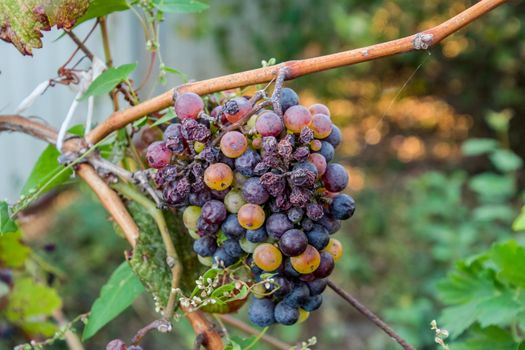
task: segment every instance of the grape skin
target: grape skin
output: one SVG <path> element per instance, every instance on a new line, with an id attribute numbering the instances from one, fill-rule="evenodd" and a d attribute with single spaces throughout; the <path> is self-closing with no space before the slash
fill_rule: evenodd
<path id="1" fill-rule="evenodd" d="M 244 135 L 237 131 L 229 131 L 221 138 L 220 145 L 221 150 L 224 155 L 230 158 L 236 158 L 242 155 L 246 151 L 247 147 L 247 140 Z"/>
<path id="2" fill-rule="evenodd" d="M 191 92 L 186 92 L 177 97 L 174 107 L 176 115 L 182 119 L 189 118 L 193 119 L 197 119 L 198 115 L 203 111 L 204 104 L 200 96 L 196 94 Z"/>

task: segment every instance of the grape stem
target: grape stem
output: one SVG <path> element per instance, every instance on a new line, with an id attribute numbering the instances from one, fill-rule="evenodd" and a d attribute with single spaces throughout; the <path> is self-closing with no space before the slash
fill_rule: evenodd
<path id="1" fill-rule="evenodd" d="M 357 310 L 371 321 L 399 344 L 403 349 L 408 350 L 415 350 L 415 348 L 410 345 L 386 323 L 364 305 L 357 300 L 357 299 L 347 292 L 338 286 L 332 281 L 328 280 L 327 284 L 333 291 L 346 301 Z"/>
<path id="2" fill-rule="evenodd" d="M 86 138 L 88 144 L 96 143 L 114 131 L 150 113 L 159 111 L 170 106 L 173 102 L 174 93 L 192 92 L 202 95 L 267 82 L 273 79 L 280 68 L 286 67 L 290 70 L 286 79 L 293 79 L 313 73 L 351 65 L 363 62 L 417 50 L 426 50 L 495 8 L 507 2 L 507 0 L 481 0 L 457 15 L 434 27 L 419 33 L 402 38 L 369 46 L 313 58 L 284 62 L 280 64 L 242 72 L 190 83 L 169 90 L 164 93 L 125 110 L 112 113 L 109 117 L 90 132 Z"/>
<path id="3" fill-rule="evenodd" d="M 224 322 L 248 334 L 257 336 L 262 332 L 250 326 L 244 322 L 231 316 L 232 315 L 225 314 L 223 315 L 219 315 L 219 318 Z M 261 340 L 267 343 L 272 346 L 276 349 L 283 350 L 291 350 L 292 346 L 283 342 L 282 341 L 267 334 L 262 334 Z"/>

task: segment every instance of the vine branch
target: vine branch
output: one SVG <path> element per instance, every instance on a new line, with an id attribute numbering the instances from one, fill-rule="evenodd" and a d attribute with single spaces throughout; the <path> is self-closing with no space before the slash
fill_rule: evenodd
<path id="1" fill-rule="evenodd" d="M 403 349 L 408 350 L 415 350 L 415 348 L 410 345 L 388 325 L 383 321 L 376 315 L 365 306 L 359 302 L 356 298 L 338 286 L 332 281 L 328 279 L 328 286 L 342 298 L 350 304 L 357 310 L 382 330 L 399 344 Z"/>
<path id="2" fill-rule="evenodd" d="M 122 111 L 115 112 L 90 132 L 86 137 L 87 144 L 93 144 L 99 141 L 114 131 L 148 114 L 159 111 L 171 105 L 174 93 L 192 92 L 203 95 L 215 92 L 268 82 L 274 78 L 279 69 L 284 68 L 289 69 L 286 79 L 294 79 L 308 74 L 351 65 L 376 59 L 416 50 L 425 50 L 439 43 L 444 39 L 490 11 L 506 2 L 508 0 L 481 0 L 457 15 L 434 27 L 419 33 L 402 38 L 365 47 L 308 59 L 288 61 L 274 66 L 260 68 L 191 83 L 167 91 L 162 94 Z"/>

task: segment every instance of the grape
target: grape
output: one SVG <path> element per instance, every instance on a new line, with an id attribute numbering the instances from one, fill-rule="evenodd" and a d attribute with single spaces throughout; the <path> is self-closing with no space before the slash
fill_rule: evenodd
<path id="1" fill-rule="evenodd" d="M 293 223 L 288 219 L 286 215 L 280 213 L 276 213 L 269 216 L 265 223 L 266 231 L 272 238 L 276 239 L 280 239 L 283 234 L 294 227 Z"/>
<path id="2" fill-rule="evenodd" d="M 276 322 L 285 325 L 290 325 L 294 324 L 298 321 L 299 317 L 299 312 L 298 308 L 295 308 L 282 301 L 275 306 L 274 315 Z"/>
<path id="3" fill-rule="evenodd" d="M 236 190 L 232 190 L 225 196 L 224 201 L 225 206 L 227 210 L 231 213 L 237 213 L 240 207 L 246 203 L 242 195 L 241 191 L 234 189 Z"/>
<path id="4" fill-rule="evenodd" d="M 193 192 L 189 194 L 189 204 L 202 207 L 201 206 L 208 201 L 212 199 L 212 197 L 211 193 L 207 190 L 202 190 L 204 191 L 197 192 Z"/>
<path id="5" fill-rule="evenodd" d="M 328 215 L 325 215 L 317 222 L 326 228 L 329 234 L 333 234 L 337 232 L 339 230 L 341 226 L 341 222 L 338 220 Z"/>
<path id="6" fill-rule="evenodd" d="M 330 119 L 327 115 L 323 114 L 314 114 L 312 117 L 312 121 L 309 127 L 313 131 L 314 135 L 317 139 L 323 139 L 329 136 L 331 132 L 332 128 L 332 123 Z"/>
<path id="7" fill-rule="evenodd" d="M 327 280 L 325 279 L 316 279 L 316 280 L 309 282 L 306 283 L 310 291 L 310 295 L 313 296 L 318 295 L 323 293 L 323 292 L 326 288 L 327 284 Z"/>
<path id="8" fill-rule="evenodd" d="M 320 150 L 322 146 L 322 142 L 319 140 L 315 139 L 310 142 L 310 149 L 313 151 L 318 151 Z"/>
<path id="9" fill-rule="evenodd" d="M 302 208 L 294 207 L 287 211 L 287 216 L 290 221 L 296 224 L 300 222 L 302 219 L 304 215 L 304 211 Z"/>
<path id="10" fill-rule="evenodd" d="M 310 274 L 304 274 L 299 277 L 300 280 L 304 282 L 310 282 L 315 280 L 316 278 L 316 276 L 312 273 L 308 273 Z"/>
<path id="11" fill-rule="evenodd" d="M 224 241 L 222 246 L 228 255 L 233 256 L 231 257 L 239 258 L 242 254 L 243 256 L 243 251 L 240 245 L 238 240 L 232 239 L 231 238 L 225 241 Z"/>
<path id="12" fill-rule="evenodd" d="M 258 117 L 259 116 L 255 114 L 251 116 L 246 123 L 246 126 L 247 130 L 253 130 L 255 127 L 256 121 Z"/>
<path id="13" fill-rule="evenodd" d="M 223 190 L 227 188 L 232 184 L 233 180 L 233 173 L 230 167 L 223 163 L 215 163 L 206 168 L 204 175 L 204 182 L 210 189 L 215 190 Z"/>
<path id="14" fill-rule="evenodd" d="M 299 308 L 299 316 L 298 323 L 302 323 L 308 319 L 310 313 L 306 311 L 301 308 Z"/>
<path id="15" fill-rule="evenodd" d="M 246 231 L 246 239 L 251 242 L 256 243 L 260 243 L 265 242 L 268 238 L 265 228 L 262 227 L 256 230 L 250 230 Z"/>
<path id="16" fill-rule="evenodd" d="M 328 252 L 321 252 L 320 255 L 320 262 L 319 266 L 315 271 L 314 273 L 316 277 L 320 278 L 324 278 L 329 276 L 332 272 L 335 266 L 335 262 L 333 256 Z"/>
<path id="17" fill-rule="evenodd" d="M 296 163 L 293 168 L 293 172 L 294 171 L 301 169 L 307 170 L 313 173 L 315 176 L 316 177 L 318 176 L 318 172 L 317 168 L 313 163 L 309 161 L 305 161 L 305 162 Z"/>
<path id="18" fill-rule="evenodd" d="M 304 303 L 302 304 L 302 308 L 306 311 L 311 312 L 316 310 L 321 306 L 323 299 L 321 295 L 316 295 L 314 296 L 308 297 Z"/>
<path id="19" fill-rule="evenodd" d="M 314 104 L 309 107 L 309 111 L 310 111 L 312 115 L 315 114 L 323 114 L 329 117 L 331 116 L 330 111 L 326 105 L 318 103 L 317 103 L 315 104 Z"/>
<path id="20" fill-rule="evenodd" d="M 206 145 L 207 144 L 197 141 L 195 141 L 193 145 L 195 152 L 200 153 L 205 149 Z"/>
<path id="21" fill-rule="evenodd" d="M 213 259 L 215 263 L 222 267 L 227 267 L 235 263 L 237 259 L 237 258 L 233 257 L 227 253 L 224 247 L 220 247 L 219 246 L 213 255 Z"/>
<path id="22" fill-rule="evenodd" d="M 227 213 L 226 209 L 222 201 L 214 200 L 210 200 L 203 205 L 201 213 L 202 218 L 207 222 L 213 224 L 220 224 L 226 219 Z"/>
<path id="23" fill-rule="evenodd" d="M 316 168 L 317 170 L 318 176 L 322 176 L 325 172 L 326 170 L 327 164 L 326 160 L 324 156 L 318 153 L 311 153 L 308 157 L 308 161 L 313 164 Z"/>
<path id="24" fill-rule="evenodd" d="M 308 239 L 308 243 L 320 251 L 328 245 L 330 238 L 328 231 L 322 225 L 316 224 L 311 231 L 307 232 L 306 235 Z"/>
<path id="25" fill-rule="evenodd" d="M 277 114 L 271 111 L 263 113 L 257 118 L 255 126 L 256 131 L 263 137 L 268 136 L 277 136 L 283 131 L 284 127 L 282 120 Z"/>
<path id="26" fill-rule="evenodd" d="M 216 242 L 215 237 L 214 237 L 210 235 L 207 235 L 193 242 L 193 250 L 199 255 L 204 257 L 211 256 L 214 254 L 217 249 L 217 246 Z"/>
<path id="27" fill-rule="evenodd" d="M 245 115 L 251 110 L 251 106 L 250 101 L 243 97 L 236 97 L 226 102 L 222 110 L 226 118 L 230 123 L 234 123 L 241 119 Z"/>
<path id="28" fill-rule="evenodd" d="M 279 100 L 281 107 L 283 113 L 284 113 L 291 107 L 299 104 L 299 98 L 295 91 L 289 88 L 282 88 L 281 93 L 280 100 Z"/>
<path id="29" fill-rule="evenodd" d="M 335 163 L 328 165 L 324 174 L 322 177 L 323 183 L 326 189 L 331 192 L 339 192 L 345 189 L 348 183 L 349 178 L 347 173 L 344 167 L 339 164 Z"/>
<path id="30" fill-rule="evenodd" d="M 327 142 L 328 142 L 335 148 L 339 147 L 338 146 L 341 142 L 342 138 L 340 129 L 335 125 L 332 125 L 332 130 L 329 136 L 323 140 Z"/>
<path id="31" fill-rule="evenodd" d="M 220 119 L 223 115 L 222 109 L 224 108 L 220 105 L 213 108 L 210 114 L 210 117 L 217 121 L 221 121 Z"/>
<path id="32" fill-rule="evenodd" d="M 259 177 L 252 177 L 247 180 L 242 187 L 242 193 L 244 198 L 246 202 L 260 205 L 264 203 L 269 199 L 269 195 L 261 183 Z"/>
<path id="33" fill-rule="evenodd" d="M 293 290 L 284 297 L 283 302 L 287 304 L 292 307 L 298 308 L 299 307 L 306 301 L 309 296 L 309 290 L 305 283 L 301 282 L 297 282 L 294 287 Z"/>
<path id="34" fill-rule="evenodd" d="M 289 258 L 286 258 L 284 262 L 284 274 L 287 276 L 295 278 L 298 278 L 302 275 L 294 269 Z"/>
<path id="35" fill-rule="evenodd" d="M 348 218 L 352 217 L 355 211 L 355 203 L 354 199 L 350 196 L 346 194 L 339 194 L 333 198 L 330 208 L 331 213 L 336 219 L 343 220 L 350 219 Z"/>
<path id="36" fill-rule="evenodd" d="M 263 243 L 258 245 L 253 253 L 253 259 L 255 264 L 260 268 L 265 271 L 271 272 L 276 270 L 281 265 L 282 261 L 282 255 L 278 248 L 271 244 L 267 243 Z"/>
<path id="37" fill-rule="evenodd" d="M 333 257 L 335 262 L 336 262 L 342 257 L 343 253 L 343 247 L 340 241 L 336 239 L 332 238 L 329 241 L 328 245 L 323 249 L 323 252 L 327 252 L 331 254 Z"/>
<path id="38" fill-rule="evenodd" d="M 206 222 L 201 215 L 198 220 L 197 225 L 197 231 L 199 235 L 214 234 L 219 230 L 219 225 Z"/>
<path id="39" fill-rule="evenodd" d="M 228 157 L 232 158 L 236 158 L 242 155 L 246 151 L 247 147 L 247 140 L 245 136 L 241 133 L 237 131 L 228 131 L 221 139 L 220 144 L 220 148 L 223 154 Z"/>
<path id="40" fill-rule="evenodd" d="M 245 238 L 241 238 L 239 242 L 241 247 L 245 252 L 249 253 L 253 253 L 255 250 L 258 244 L 249 241 Z"/>
<path id="41" fill-rule="evenodd" d="M 189 229 L 188 230 L 188 234 L 194 239 L 199 239 L 201 237 L 197 232 L 198 229 L 193 230 Z"/>
<path id="42" fill-rule="evenodd" d="M 188 230 L 195 230 L 197 229 L 197 225 L 198 219 L 201 214 L 201 208 L 197 206 L 189 206 L 184 210 L 183 215 L 183 222 L 185 226 Z"/>
<path id="43" fill-rule="evenodd" d="M 312 120 L 312 117 L 310 113 L 305 107 L 300 105 L 290 107 L 285 113 L 284 116 L 284 124 L 288 130 L 294 133 L 300 133 L 302 128 L 309 126 Z"/>
<path id="44" fill-rule="evenodd" d="M 221 228 L 223 232 L 227 237 L 232 238 L 238 239 L 240 238 L 245 234 L 246 230 L 240 225 L 236 215 L 234 214 L 230 214 L 223 223 L 221 227 Z"/>
<path id="45" fill-rule="evenodd" d="M 283 234 L 279 240 L 279 247 L 283 254 L 290 256 L 296 256 L 302 254 L 305 250 L 308 244 L 308 240 L 306 236 L 303 231 L 296 229 L 292 229 L 287 231 Z"/>
<path id="46" fill-rule="evenodd" d="M 163 168 L 169 164 L 172 156 L 172 152 L 168 149 L 165 143 L 160 141 L 157 141 L 150 144 L 147 149 L 146 158 L 150 167 L 157 169 Z"/>
<path id="47" fill-rule="evenodd" d="M 232 169 L 235 167 L 235 159 L 227 156 L 224 154 L 220 152 L 218 154 L 218 158 L 219 162 L 221 162 L 227 165 Z"/>
<path id="48" fill-rule="evenodd" d="M 327 163 L 333 160 L 335 153 L 334 147 L 329 142 L 325 141 L 321 141 L 321 148 L 318 153 L 319 153 L 325 157 Z"/>
<path id="49" fill-rule="evenodd" d="M 255 149 L 261 149 L 262 145 L 262 138 L 258 137 L 254 137 L 252 141 L 252 147 Z"/>
<path id="50" fill-rule="evenodd" d="M 182 125 L 178 123 L 173 123 L 168 126 L 164 132 L 163 138 L 167 146 L 170 150 L 176 154 L 182 154 L 185 149 L 185 145 L 183 141 Z"/>
<path id="51" fill-rule="evenodd" d="M 302 228 L 306 231 L 309 231 L 313 229 L 314 222 L 310 219 L 308 218 L 304 218 L 301 223 Z"/>
<path id="52" fill-rule="evenodd" d="M 265 218 L 265 213 L 262 207 L 258 205 L 252 204 L 244 204 L 239 210 L 237 214 L 238 219 L 241 226 L 247 229 L 254 230 L 260 228 L 264 224 Z"/>
<path id="53" fill-rule="evenodd" d="M 236 172 L 248 177 L 253 176 L 253 171 L 255 167 L 261 160 L 260 155 L 256 152 L 249 149 L 239 157 L 235 159 L 235 168 Z"/>
<path id="54" fill-rule="evenodd" d="M 107 344 L 106 349 L 107 350 L 127 350 L 128 348 L 127 346 L 122 340 L 118 339 L 114 339 Z"/>
<path id="55" fill-rule="evenodd" d="M 305 251 L 301 254 L 297 256 L 290 258 L 293 268 L 298 272 L 302 274 L 307 274 L 315 271 L 318 267 L 320 263 L 320 255 L 318 251 L 311 245 L 307 245 Z"/>
<path id="56" fill-rule="evenodd" d="M 191 92 L 187 92 L 182 94 L 177 97 L 174 106 L 176 115 L 182 119 L 189 118 L 193 119 L 197 119 L 199 113 L 203 111 L 204 104 L 200 96 L 196 94 Z"/>
<path id="57" fill-rule="evenodd" d="M 249 307 L 248 312 L 248 316 L 251 322 L 256 325 L 260 327 L 267 327 L 275 323 L 274 314 L 275 305 L 271 299 L 265 298 L 257 299 L 259 298 L 253 298 Z"/>

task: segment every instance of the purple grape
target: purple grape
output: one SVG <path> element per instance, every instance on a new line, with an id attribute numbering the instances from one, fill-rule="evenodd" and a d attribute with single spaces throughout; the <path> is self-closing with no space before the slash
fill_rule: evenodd
<path id="1" fill-rule="evenodd" d="M 335 262 L 333 256 L 328 252 L 321 252 L 320 255 L 321 258 L 319 267 L 314 271 L 315 276 L 318 278 L 324 278 L 329 276 L 332 272 L 335 266 Z"/>
<path id="2" fill-rule="evenodd" d="M 312 296 L 322 294 L 325 289 L 326 289 L 327 284 L 327 280 L 325 279 L 316 279 L 316 280 L 309 282 L 306 283 L 310 291 L 310 295 Z"/>
<path id="3" fill-rule="evenodd" d="M 333 217 L 328 215 L 324 215 L 318 222 L 318 223 L 326 228 L 329 234 L 333 234 L 339 230 L 341 226 L 341 222 Z"/>
<path id="4" fill-rule="evenodd" d="M 278 136 L 284 129 L 284 125 L 281 117 L 272 111 L 266 111 L 261 114 L 257 119 L 255 126 L 258 133 L 264 137 L 269 136 Z"/>
<path id="5" fill-rule="evenodd" d="M 146 156 L 149 166 L 153 168 L 158 169 L 165 167 L 169 164 L 172 156 L 172 152 L 168 148 L 165 143 L 160 141 L 157 141 L 152 143 L 148 146 Z"/>
<path id="6" fill-rule="evenodd" d="M 254 151 L 249 149 L 250 150 L 245 151 L 241 156 L 235 159 L 235 166 L 236 172 L 249 177 L 254 175 L 254 169 L 257 164 L 261 161 L 261 157 L 258 153 Z"/>
<path id="7" fill-rule="evenodd" d="M 292 229 L 287 231 L 283 234 L 279 240 L 279 247 L 282 253 L 288 256 L 295 256 L 299 255 L 304 252 L 308 244 L 308 239 L 303 231 L 296 229 Z"/>
<path id="8" fill-rule="evenodd" d="M 193 246 L 193 250 L 199 255 L 204 257 L 211 256 L 216 252 L 217 246 L 215 237 L 214 237 L 210 235 L 206 235 L 195 241 L 194 240 Z"/>
<path id="9" fill-rule="evenodd" d="M 329 143 L 335 148 L 337 148 L 340 143 L 342 138 L 340 129 L 335 125 L 332 125 L 332 130 L 329 136 L 323 140 Z"/>
<path id="10" fill-rule="evenodd" d="M 241 238 L 245 233 L 246 231 L 239 223 L 238 219 L 236 214 L 230 214 L 223 223 L 221 227 L 223 232 L 227 237 L 237 239 Z"/>
<path id="11" fill-rule="evenodd" d="M 238 260 L 234 257 L 228 254 L 224 248 L 225 247 L 220 247 L 214 252 L 213 257 L 214 262 L 220 266 L 221 267 L 227 267 L 233 264 Z"/>
<path id="12" fill-rule="evenodd" d="M 213 198 L 223 201 L 226 196 L 229 193 L 230 189 L 231 188 L 226 188 L 228 189 L 220 190 L 210 190 L 211 193 Z"/>
<path id="13" fill-rule="evenodd" d="M 202 190 L 204 191 L 197 192 L 193 192 L 189 194 L 189 203 L 192 205 L 198 206 L 202 207 L 204 204 L 212 199 L 212 193 L 207 190 Z"/>
<path id="14" fill-rule="evenodd" d="M 277 276 L 279 277 L 274 277 L 274 280 L 277 288 L 275 290 L 273 294 L 276 298 L 280 298 L 283 297 L 290 292 L 293 288 L 294 287 L 293 282 L 286 278 L 281 276 Z"/>
<path id="15" fill-rule="evenodd" d="M 260 205 L 265 203 L 269 199 L 269 195 L 262 184 L 259 177 L 253 177 L 246 180 L 242 188 L 242 193 L 245 200 L 249 203 L 256 204 Z"/>
<path id="16" fill-rule="evenodd" d="M 305 311 L 311 312 L 316 310 L 321 306 L 323 299 L 321 295 L 317 295 L 315 296 L 311 296 L 309 297 L 303 302 L 302 307 Z"/>
<path id="17" fill-rule="evenodd" d="M 290 259 L 285 259 L 284 264 L 284 271 L 285 275 L 290 276 L 288 277 L 298 278 L 302 275 L 294 269 L 291 263 Z"/>
<path id="18" fill-rule="evenodd" d="M 280 103 L 283 114 L 288 108 L 299 104 L 299 98 L 295 91 L 290 88 L 284 88 L 281 90 Z"/>
<path id="19" fill-rule="evenodd" d="M 316 249 L 320 251 L 326 247 L 328 245 L 330 238 L 329 234 L 325 227 L 321 225 L 317 224 L 316 224 L 311 231 L 307 232 L 306 235 L 308 239 L 309 244 L 316 248 Z"/>
<path id="20" fill-rule="evenodd" d="M 299 317 L 299 311 L 297 307 L 292 307 L 284 302 L 279 302 L 275 307 L 274 313 L 275 321 L 280 324 L 287 325 L 293 325 L 298 321 Z"/>
<path id="21" fill-rule="evenodd" d="M 294 227 L 293 223 L 288 219 L 286 215 L 280 213 L 276 213 L 271 215 L 267 218 L 265 228 L 266 226 L 266 231 L 268 235 L 275 239 L 280 239 L 283 234 Z"/>
<path id="22" fill-rule="evenodd" d="M 323 140 L 322 142 L 321 140 L 321 149 L 316 153 L 319 153 L 325 157 L 327 163 L 334 159 L 335 152 L 334 147 L 328 142 Z"/>
<path id="23" fill-rule="evenodd" d="M 305 283 L 301 282 L 297 282 L 299 283 L 296 283 L 292 291 L 285 296 L 283 300 L 285 303 L 292 307 L 299 307 L 306 301 L 309 296 L 309 290 Z"/>
<path id="24" fill-rule="evenodd" d="M 287 216 L 290 221 L 296 224 L 300 222 L 302 219 L 304 215 L 304 210 L 301 208 L 294 207 L 290 209 L 289 209 L 287 213 Z"/>
<path id="25" fill-rule="evenodd" d="M 114 339 L 107 344 L 106 349 L 107 350 L 126 350 L 128 349 L 126 343 L 119 339 Z"/>
<path id="26" fill-rule="evenodd" d="M 301 225 L 304 231 L 307 232 L 313 229 L 314 222 L 310 219 L 308 218 L 304 218 L 301 223 Z"/>
<path id="27" fill-rule="evenodd" d="M 268 238 L 268 236 L 264 227 L 262 227 L 256 230 L 250 230 L 246 231 L 246 239 L 251 242 L 254 243 L 260 243 L 265 242 Z"/>
<path id="28" fill-rule="evenodd" d="M 322 178 L 323 183 L 326 189 L 331 192 L 339 192 L 345 189 L 348 184 L 349 179 L 348 174 L 345 169 L 342 165 L 337 163 L 328 164 L 325 172 Z"/>
<path id="29" fill-rule="evenodd" d="M 201 236 L 208 235 L 212 235 L 216 233 L 219 229 L 219 225 L 217 224 L 212 224 L 205 221 L 201 215 L 198 220 L 197 223 L 197 233 Z"/>
<path id="30" fill-rule="evenodd" d="M 266 298 L 260 299 L 253 297 L 248 310 L 248 316 L 251 322 L 256 325 L 260 327 L 267 327 L 275 323 L 274 312 L 275 306 L 274 302 L 270 299 Z"/>
<path id="31" fill-rule="evenodd" d="M 227 254 L 233 257 L 238 258 L 243 255 L 243 251 L 240 245 L 238 240 L 232 239 L 231 238 L 225 241 L 224 241 L 222 246 Z"/>
<path id="32" fill-rule="evenodd" d="M 201 218 L 207 222 L 213 224 L 220 224 L 226 219 L 227 213 L 226 209 L 222 201 L 215 200 L 211 200 L 207 202 L 202 206 Z"/>
<path id="33" fill-rule="evenodd" d="M 330 210 L 333 217 L 340 220 L 344 220 L 348 219 L 354 215 L 355 209 L 355 203 L 354 199 L 350 196 L 346 194 L 339 194 L 333 198 L 332 202 L 330 206 Z"/>
<path id="34" fill-rule="evenodd" d="M 163 137 L 167 147 L 175 154 L 182 154 L 185 150 L 185 143 L 183 137 L 182 125 L 178 123 L 174 123 L 169 125 L 164 132 L 164 136 Z"/>

